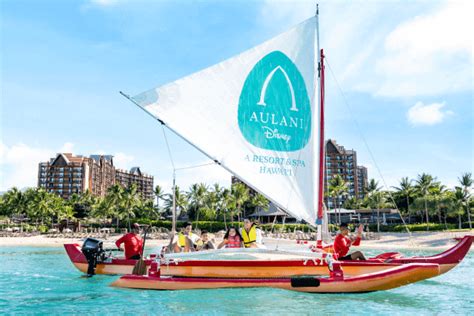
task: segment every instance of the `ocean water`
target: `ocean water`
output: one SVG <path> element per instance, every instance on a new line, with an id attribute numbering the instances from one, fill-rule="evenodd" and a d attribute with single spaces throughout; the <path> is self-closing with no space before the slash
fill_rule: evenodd
<path id="1" fill-rule="evenodd" d="M 202 315 L 235 314 L 270 315 L 327 315 L 331 314 L 354 315 L 445 315 L 453 314 L 466 315 L 474 315 L 474 253 L 471 251 L 461 264 L 446 274 L 435 278 L 389 291 L 360 294 L 310 294 L 274 289 L 235 289 L 180 291 L 171 292 L 121 289 L 108 286 L 118 276 L 96 276 L 92 278 L 83 278 L 70 262 L 63 248 L 27 247 L 0 247 L 0 315 L 21 314 L 49 315 L 68 314 L 107 315 L 111 314 L 126 315 L 130 314 L 147 315 L 151 314 L 164 315 Z M 409 256 L 411 251 L 402 251 Z M 424 256 L 434 252 L 423 252 Z M 373 254 L 378 252 L 368 251 Z"/>

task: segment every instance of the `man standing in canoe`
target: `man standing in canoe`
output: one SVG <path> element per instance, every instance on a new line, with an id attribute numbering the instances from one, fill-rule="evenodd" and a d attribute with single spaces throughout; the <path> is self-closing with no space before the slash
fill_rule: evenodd
<path id="1" fill-rule="evenodd" d="M 140 260 L 142 253 L 143 241 L 139 234 L 139 224 L 135 223 L 134 222 L 132 232 L 126 234 L 116 241 L 115 243 L 118 248 L 121 249 L 121 244 L 124 243 L 125 255 L 125 259 L 129 259 Z"/>
<path id="2" fill-rule="evenodd" d="M 362 224 L 358 227 L 357 232 L 357 238 L 351 238 L 348 236 L 350 231 L 348 225 L 343 222 L 340 226 L 340 233 L 336 237 L 334 243 L 334 252 L 337 256 L 337 260 L 366 260 L 366 259 L 362 252 L 358 251 L 348 254 L 351 245 L 357 246 L 360 245 L 362 230 L 363 232 L 363 226 Z"/>

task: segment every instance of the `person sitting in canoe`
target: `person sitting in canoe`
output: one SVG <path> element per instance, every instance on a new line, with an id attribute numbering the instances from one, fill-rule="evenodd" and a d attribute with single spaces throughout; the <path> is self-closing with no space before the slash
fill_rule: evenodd
<path id="1" fill-rule="evenodd" d="M 340 233 L 336 237 L 334 241 L 334 253 L 337 257 L 338 260 L 366 260 L 366 259 L 362 252 L 358 251 L 348 254 L 351 245 L 357 246 L 360 245 L 362 230 L 363 232 L 363 227 L 362 223 L 358 228 L 357 233 L 357 238 L 352 238 L 348 236 L 350 231 L 348 225 L 343 222 L 340 226 Z"/>
<path id="2" fill-rule="evenodd" d="M 216 249 L 216 248 L 213 242 L 209 239 L 209 235 L 207 230 L 202 230 L 201 233 L 200 241 L 198 241 L 198 244 L 196 250 L 198 251 L 205 250 L 209 250 Z"/>
<path id="3" fill-rule="evenodd" d="M 193 233 L 192 230 L 192 224 L 191 222 L 187 222 L 181 232 L 177 235 L 177 239 L 173 244 L 172 248 L 175 253 L 182 252 L 186 252 L 195 251 L 199 240 L 200 240 L 199 236 Z"/>
<path id="4" fill-rule="evenodd" d="M 218 245 L 218 249 L 220 249 L 224 247 L 227 248 L 242 248 L 243 246 L 243 239 L 238 230 L 234 227 L 229 227 L 226 233 L 222 242 Z"/>
<path id="5" fill-rule="evenodd" d="M 139 235 L 140 225 L 134 222 L 133 227 L 131 232 L 126 234 L 117 240 L 115 243 L 118 248 L 121 249 L 121 245 L 124 244 L 125 256 L 126 259 L 130 259 L 139 260 L 142 254 L 143 240 Z"/>
<path id="6" fill-rule="evenodd" d="M 248 218 L 244 218 L 244 226 L 241 230 L 240 233 L 243 239 L 244 244 L 245 248 L 259 248 L 263 247 L 263 245 L 261 233 L 255 224 L 251 222 Z"/>

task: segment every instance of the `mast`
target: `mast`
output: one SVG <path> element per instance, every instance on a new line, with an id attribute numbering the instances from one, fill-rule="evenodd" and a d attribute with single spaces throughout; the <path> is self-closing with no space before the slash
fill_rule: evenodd
<path id="1" fill-rule="evenodd" d="M 317 51 L 318 55 L 318 79 L 320 91 L 318 101 L 318 107 L 320 111 L 319 116 L 320 137 L 319 142 L 319 164 L 317 205 L 317 218 L 316 222 L 317 228 L 317 237 L 316 248 L 322 248 L 322 224 L 323 218 L 324 184 L 325 150 L 324 145 L 325 141 L 324 134 L 324 57 L 323 48 L 319 51 Z M 319 48 L 319 9 L 317 4 L 316 15 L 316 25 L 317 29 L 316 31 L 317 39 L 316 39 L 318 50 Z"/>
<path id="2" fill-rule="evenodd" d="M 174 169 L 173 171 L 173 184 L 172 188 L 173 192 L 172 209 L 172 235 L 173 237 L 176 232 L 176 191 L 176 174 Z"/>

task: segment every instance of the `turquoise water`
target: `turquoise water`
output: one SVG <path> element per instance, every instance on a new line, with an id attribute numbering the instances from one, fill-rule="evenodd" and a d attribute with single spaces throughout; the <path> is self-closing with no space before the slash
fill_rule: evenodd
<path id="1" fill-rule="evenodd" d="M 189 314 L 197 315 L 222 314 L 256 314 L 260 315 L 291 314 L 314 315 L 312 314 L 375 315 L 399 314 L 407 315 L 458 314 L 463 315 L 474 314 L 474 252 L 470 253 L 458 267 L 448 273 L 436 278 L 389 291 L 360 294 L 309 294 L 273 289 L 238 289 L 179 291 L 173 292 L 134 290 L 113 288 L 108 286 L 117 276 L 97 276 L 93 278 L 82 278 L 80 272 L 75 269 L 62 248 L 26 247 L 0 247 L 0 314 L 84 314 L 140 314 L 178 315 Z M 408 250 L 404 254 L 411 255 Z M 428 255 L 433 253 L 424 252 Z"/>

